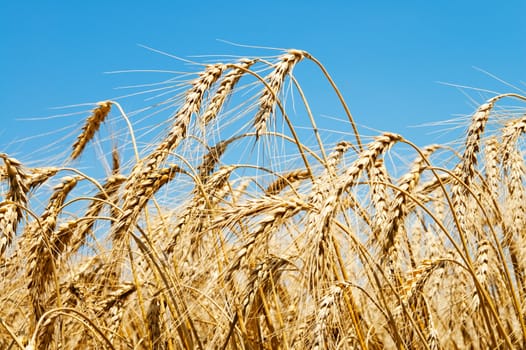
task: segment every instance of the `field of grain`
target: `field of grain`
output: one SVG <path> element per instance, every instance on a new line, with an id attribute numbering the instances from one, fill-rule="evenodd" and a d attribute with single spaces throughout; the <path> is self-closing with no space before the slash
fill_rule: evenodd
<path id="1" fill-rule="evenodd" d="M 160 100 L 140 114 L 127 114 L 125 102 L 109 100 L 92 105 L 69 141 L 67 157 L 50 157 L 48 166 L 33 167 L 8 154 L 1 153 L 0 258 L 0 349 L 517 349 L 526 347 L 526 248 L 525 151 L 521 136 L 526 129 L 525 96 L 515 92 L 492 96 L 473 112 L 461 141 L 418 147 L 399 134 L 385 132 L 371 138 L 360 135 L 350 110 L 326 68 L 306 51 L 290 50 L 276 56 L 197 65 L 195 74 L 180 76 L 151 88 Z M 307 97 L 292 71 L 305 63 L 313 66 L 347 119 L 339 135 L 319 126 L 312 110 L 317 96 Z M 104 129 L 110 121 L 121 128 Z M 393 161 L 396 150 L 403 160 Z"/>

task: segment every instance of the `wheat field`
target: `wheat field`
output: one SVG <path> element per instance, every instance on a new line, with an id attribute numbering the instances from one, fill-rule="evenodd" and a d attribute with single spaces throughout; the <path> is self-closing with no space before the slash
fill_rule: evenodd
<path id="1" fill-rule="evenodd" d="M 306 51 L 289 50 L 273 57 L 256 57 L 194 65 L 195 73 L 181 74 L 149 89 L 159 100 L 140 113 L 127 114 L 125 103 L 114 100 L 99 102 L 79 118 L 66 157 L 50 156 L 46 166 L 31 166 L 2 152 L 0 222 L 0 349 L 500 349 L 526 348 L 526 249 L 525 150 L 520 137 L 526 129 L 525 96 L 514 92 L 492 96 L 473 112 L 460 141 L 418 147 L 400 134 L 384 132 L 372 137 L 361 135 L 345 100 L 324 65 Z M 345 133 L 330 132 L 315 119 L 316 96 L 307 98 L 293 69 L 310 64 L 339 104 L 346 121 L 339 120 Z M 119 128 L 105 128 L 111 122 Z"/>

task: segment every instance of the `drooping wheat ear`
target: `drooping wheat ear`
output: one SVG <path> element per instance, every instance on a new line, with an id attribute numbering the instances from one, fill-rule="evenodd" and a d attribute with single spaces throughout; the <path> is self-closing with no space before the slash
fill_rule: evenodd
<path id="1" fill-rule="evenodd" d="M 201 164 L 197 167 L 199 177 L 203 183 L 206 182 L 206 179 L 212 172 L 229 145 L 236 139 L 231 137 L 230 139 L 224 140 L 219 142 L 214 146 L 209 149 L 209 152 L 204 155 Z"/>
<path id="2" fill-rule="evenodd" d="M 492 98 L 478 108 L 478 109 L 472 117 L 470 126 L 468 128 L 464 151 L 459 164 L 455 171 L 460 181 L 469 187 L 472 179 L 476 172 L 477 157 L 480 147 L 480 141 L 489 117 L 491 111 L 497 98 Z M 467 214 L 466 198 L 468 191 L 461 183 L 455 182 L 452 187 L 453 207 L 453 211 L 455 216 L 458 220 L 460 226 L 459 229 L 464 233 L 468 231 L 467 222 L 468 218 Z"/>
<path id="3" fill-rule="evenodd" d="M 29 177 L 25 169 L 19 161 L 4 154 L 1 154 L 5 164 L 5 173 L 9 184 L 9 188 L 5 198 L 5 202 L 0 208 L 0 258 L 3 256 L 6 250 L 11 244 L 13 238 L 16 234 L 17 228 L 20 221 L 23 217 L 23 209 L 27 204 L 28 199 L 27 194 L 29 191 L 28 181 L 29 183 Z"/>
<path id="4" fill-rule="evenodd" d="M 165 139 L 161 142 L 157 148 L 148 158 L 154 160 L 152 164 L 146 164 L 149 168 L 157 167 L 164 161 L 169 152 L 176 148 L 181 141 L 186 137 L 187 129 L 190 123 L 192 115 L 197 115 L 200 111 L 203 100 L 205 95 L 221 76 L 226 67 L 224 64 L 213 64 L 206 67 L 205 71 L 198 75 L 200 76 L 191 83 L 191 87 L 187 90 L 184 103 L 178 110 L 173 117 L 174 122 Z"/>
<path id="5" fill-rule="evenodd" d="M 501 147 L 502 153 L 502 164 L 507 165 L 511 153 L 515 150 L 517 142 L 519 138 L 526 130 L 526 115 L 524 117 L 514 120 L 508 123 L 504 128 L 502 132 L 502 143 Z"/>
<path id="6" fill-rule="evenodd" d="M 375 161 L 374 165 L 371 169 L 370 174 L 372 182 L 371 187 L 371 198 L 375 211 L 373 222 L 373 226 L 371 229 L 373 234 L 370 241 L 371 243 L 380 242 L 380 234 L 389 217 L 388 204 L 390 201 L 390 195 L 386 184 L 391 182 L 389 175 L 385 167 L 383 159 L 380 158 Z"/>
<path id="7" fill-rule="evenodd" d="M 267 187 L 265 191 L 265 195 L 271 196 L 273 195 L 277 195 L 288 186 L 292 186 L 295 183 L 306 179 L 310 177 L 308 171 L 303 169 L 297 169 L 299 170 L 294 170 L 282 175 L 279 175 L 279 178 L 273 182 Z"/>
<path id="8" fill-rule="evenodd" d="M 134 187 L 135 193 L 128 193 L 127 197 L 128 201 L 124 205 L 123 211 L 119 216 L 112 232 L 112 238 L 115 245 L 125 236 L 129 229 L 133 227 L 138 217 L 152 196 L 163 186 L 172 180 L 177 173 L 184 172 L 178 165 L 173 164 L 168 167 L 160 169 L 141 178 L 141 182 Z M 130 191 L 130 189 L 126 189 L 126 191 Z"/>
<path id="9" fill-rule="evenodd" d="M 488 185 L 489 189 L 489 193 L 497 199 L 498 193 L 499 183 L 501 182 L 500 175 L 499 165 L 500 161 L 499 149 L 499 145 L 498 141 L 496 137 L 491 137 L 486 141 L 485 148 L 485 180 Z"/>
<path id="10" fill-rule="evenodd" d="M 87 236 L 95 223 L 96 219 L 95 219 L 101 212 L 105 204 L 102 200 L 106 200 L 111 202 L 115 202 L 117 193 L 122 183 L 126 180 L 125 176 L 118 174 L 109 177 L 102 187 L 105 192 L 98 192 L 94 197 L 94 199 L 89 206 L 82 218 L 75 220 L 71 223 L 69 229 L 74 229 L 74 235 L 69 246 L 69 254 L 75 253 L 85 242 Z M 110 209 L 113 218 L 117 218 L 118 216 L 117 212 L 113 206 Z"/>
<path id="11" fill-rule="evenodd" d="M 124 306 L 130 296 L 135 293 L 136 289 L 134 285 L 123 283 L 125 284 L 115 285 L 104 299 L 97 300 L 97 313 L 100 315 L 104 315 L 107 326 L 110 330 L 108 338 L 112 342 L 117 335 L 118 337 L 118 331 L 121 325 L 122 318 L 125 310 Z"/>
<path id="12" fill-rule="evenodd" d="M 329 194 L 318 207 L 322 209 L 316 221 L 317 223 L 313 229 L 317 232 L 321 232 L 328 229 L 330 221 L 334 214 L 334 209 L 341 199 L 342 194 L 355 184 L 361 173 L 373 167 L 376 161 L 381 154 L 389 149 L 396 143 L 403 140 L 402 136 L 397 134 L 387 132 L 377 137 L 367 147 L 367 149 L 360 153 L 358 157 L 350 166 L 342 176 L 338 177 L 338 181 L 331 188 Z"/>
<path id="13" fill-rule="evenodd" d="M 308 284 L 313 293 L 317 293 L 324 281 L 332 280 L 330 265 L 330 243 L 331 238 L 330 219 L 332 212 L 325 212 L 324 205 L 328 200 L 332 186 L 330 181 L 322 181 L 323 179 L 327 180 L 327 176 L 322 175 L 316 178 L 311 192 L 308 197 L 308 202 L 312 208 L 307 215 L 307 221 L 305 229 L 308 241 L 308 249 L 303 250 L 304 257 L 309 273 L 307 277 L 309 282 Z M 321 213 L 323 215 L 320 220 Z"/>
<path id="14" fill-rule="evenodd" d="M 52 177 L 57 174 L 60 169 L 55 167 L 46 167 L 42 168 L 34 168 L 30 169 L 31 174 L 28 180 L 28 186 L 31 191 L 38 187 L 44 183 Z"/>
<path id="15" fill-rule="evenodd" d="M 489 265 L 489 256 L 490 244 L 488 240 L 484 239 L 479 242 L 477 257 L 475 263 L 475 276 L 482 287 L 485 288 Z M 480 305 L 480 300 L 479 291 L 475 290 L 472 297 L 472 303 L 471 305 L 473 310 L 477 310 Z"/>
<path id="16" fill-rule="evenodd" d="M 325 341 L 333 337 L 327 333 L 327 321 L 332 312 L 335 305 L 342 292 L 342 288 L 336 285 L 331 285 L 329 291 L 321 300 L 319 308 L 316 316 L 313 333 L 314 340 L 311 349 L 315 350 L 331 348 L 327 345 Z"/>
<path id="17" fill-rule="evenodd" d="M 160 322 L 161 312 L 160 303 L 157 297 L 154 297 L 151 301 L 148 308 L 146 321 L 149 333 L 151 348 L 155 350 L 159 350 L 163 348 L 162 344 L 161 335 L 161 327 Z"/>
<path id="18" fill-rule="evenodd" d="M 409 272 L 403 283 L 400 296 L 403 304 L 406 305 L 412 303 L 412 302 L 422 290 L 425 284 L 436 269 L 444 267 L 445 262 L 439 259 L 435 260 L 429 260 L 425 259 L 416 268 Z"/>
<path id="19" fill-rule="evenodd" d="M 513 120 L 503 129 L 501 150 L 502 156 L 502 166 L 505 176 L 508 192 L 507 209 L 508 217 L 512 219 L 508 222 L 509 231 L 505 238 L 504 243 L 508 245 L 510 239 L 519 239 L 518 235 L 525 222 L 524 216 L 526 208 L 524 203 L 525 197 L 523 181 L 525 176 L 524 160 L 517 147 L 517 142 L 519 138 L 526 130 L 526 116 L 519 119 Z"/>
<path id="20" fill-rule="evenodd" d="M 394 133 L 387 132 L 377 137 L 376 137 L 374 141 L 368 144 L 367 149 L 360 153 L 357 160 L 354 161 L 342 177 L 342 181 L 337 184 L 336 189 L 336 200 L 345 191 L 350 187 L 354 185 L 356 180 L 362 172 L 371 168 L 374 164 L 376 160 L 380 155 L 388 150 L 396 143 L 403 140 L 402 136 Z"/>
<path id="21" fill-rule="evenodd" d="M 279 57 L 279 61 L 275 66 L 274 70 L 270 73 L 266 79 L 269 87 L 265 87 L 259 99 L 259 109 L 254 118 L 254 125 L 256 132 L 256 138 L 259 138 L 267 129 L 267 122 L 272 113 L 274 113 L 275 106 L 277 102 L 279 92 L 280 92 L 287 75 L 291 73 L 295 65 L 305 57 L 305 52 L 298 50 L 290 50 L 285 54 Z"/>
<path id="22" fill-rule="evenodd" d="M 245 240 L 243 245 L 232 260 L 231 265 L 225 279 L 229 280 L 234 272 L 238 270 L 243 269 L 250 265 L 250 259 L 256 260 L 254 252 L 259 248 L 263 249 L 266 248 L 264 243 L 269 241 L 273 232 L 289 219 L 301 211 L 310 207 L 307 204 L 294 198 L 262 197 L 262 198 L 247 202 L 246 204 L 241 205 L 225 214 L 214 227 L 228 227 L 252 216 L 257 216 L 257 221 L 255 226 L 249 233 Z"/>
<path id="23" fill-rule="evenodd" d="M 82 152 L 89 141 L 94 137 L 95 133 L 99 130 L 100 126 L 105 120 L 109 113 L 111 109 L 112 101 L 105 101 L 97 103 L 98 107 L 92 110 L 92 114 L 88 117 L 82 129 L 81 134 L 77 138 L 73 145 L 72 149 L 71 157 L 73 160 L 78 158 Z"/>
<path id="24" fill-rule="evenodd" d="M 472 116 L 471 123 L 467 131 L 467 135 L 464 152 L 461 159 L 461 163 L 458 172 L 460 179 L 469 187 L 471 178 L 473 177 L 476 171 L 477 159 L 477 154 L 480 148 L 480 141 L 490 114 L 495 102 L 495 97 L 480 106 L 474 115 Z"/>
<path id="25" fill-rule="evenodd" d="M 125 185 L 125 190 L 123 196 L 123 213 L 122 217 L 112 231 L 112 237 L 118 237 L 130 227 L 134 224 L 136 217 L 141 209 L 137 212 L 137 204 L 140 199 L 136 194 L 140 193 L 152 195 L 157 190 L 151 187 L 160 183 L 154 180 L 159 174 L 157 170 L 166 159 L 172 150 L 177 147 L 182 140 L 186 137 L 187 129 L 190 123 L 192 115 L 198 114 L 205 94 L 220 77 L 226 66 L 223 64 L 208 65 L 204 72 L 200 73 L 199 77 L 192 82 L 191 87 L 187 90 L 184 103 L 177 111 L 173 117 L 174 122 L 167 135 L 154 151 L 145 158 L 136 164 Z M 174 167 L 174 173 L 182 171 L 181 169 L 176 170 Z"/>
<path id="26" fill-rule="evenodd" d="M 344 153 L 352 146 L 349 142 L 345 141 L 338 143 L 325 162 L 322 174 L 315 178 L 311 191 L 308 197 L 308 202 L 312 208 L 307 217 L 306 231 L 309 242 L 310 249 L 305 249 L 306 259 L 310 268 L 309 284 L 315 293 L 318 288 L 318 284 L 325 280 L 333 279 L 327 275 L 331 272 L 330 266 L 331 264 L 329 254 L 330 250 L 330 246 L 328 242 L 331 241 L 329 224 L 328 219 L 320 220 L 320 213 L 324 213 L 325 210 L 324 205 L 330 197 L 332 188 L 336 186 L 335 182 L 337 181 L 336 173 L 337 167 L 343 157 Z M 332 215 L 328 211 L 327 215 Z M 332 203 L 333 207 L 336 204 Z"/>
<path id="27" fill-rule="evenodd" d="M 344 154 L 353 145 L 349 142 L 345 141 L 341 141 L 336 146 L 328 157 L 325 163 L 323 172 L 315 179 L 310 193 L 308 199 L 315 211 L 321 212 L 323 201 L 327 199 L 328 194 L 333 186 L 333 182 L 335 181 L 336 174 L 336 170 L 342 159 Z"/>
<path id="28" fill-rule="evenodd" d="M 116 279 L 120 278 L 122 270 L 123 260 L 121 259 L 127 250 L 129 242 L 129 233 L 134 227 L 140 215 L 150 200 L 162 187 L 173 179 L 177 173 L 184 172 L 178 165 L 173 164 L 168 167 L 158 170 L 144 176 L 141 180 L 141 184 L 135 186 L 135 192 L 134 196 L 129 195 L 129 200 L 124 208 L 121 212 L 112 228 L 110 235 L 113 244 L 112 247 L 113 261 L 105 266 L 102 274 L 108 283 L 114 283 Z"/>
<path id="29" fill-rule="evenodd" d="M 12 241 L 17 229 L 18 223 L 21 217 L 18 210 L 19 207 L 14 204 L 8 203 L 1 206 L 0 209 L 0 230 L 2 230 L 0 237 L 0 258 L 3 256 L 9 246 L 11 246 Z"/>
<path id="30" fill-rule="evenodd" d="M 225 185 L 229 184 L 228 180 L 235 166 L 225 166 L 212 174 L 203 187 L 196 187 L 194 190 L 194 196 L 190 202 L 181 212 L 178 216 L 174 227 L 170 235 L 170 239 L 166 247 L 166 251 L 168 255 L 173 254 L 176 247 L 181 251 L 185 251 L 186 254 L 190 253 L 196 247 L 177 247 L 177 243 L 180 239 L 182 234 L 192 234 L 192 242 L 199 242 L 201 235 L 207 233 L 202 230 L 208 226 L 208 219 L 216 204 L 222 200 L 225 193 Z"/>
<path id="31" fill-rule="evenodd" d="M 519 149 L 513 149 L 507 155 L 508 161 L 503 165 L 505 174 L 505 184 L 508 191 L 506 201 L 506 212 L 504 218 L 507 228 L 503 241 L 504 246 L 509 246 L 511 258 L 518 281 L 522 286 L 524 294 L 526 291 L 526 277 L 523 272 L 526 268 L 526 255 L 524 250 L 526 235 L 526 190 L 524 186 L 524 182 L 526 178 L 526 167 L 523 156 Z"/>
<path id="32" fill-rule="evenodd" d="M 26 228 L 25 237 L 30 246 L 28 254 L 28 259 L 27 276 L 29 280 L 28 286 L 30 299 L 33 307 L 33 314 L 35 323 L 47 309 L 47 290 L 55 277 L 56 262 L 57 254 L 61 251 L 52 243 L 57 243 L 57 239 L 54 239 L 53 235 L 57 222 L 59 212 L 68 194 L 76 185 L 79 179 L 76 177 L 65 177 L 60 184 L 56 186 L 43 213 L 38 222 L 33 222 Z"/>
<path id="33" fill-rule="evenodd" d="M 19 203 L 27 203 L 27 193 L 29 190 L 28 184 L 29 176 L 25 169 L 19 161 L 14 158 L 10 157 L 5 154 L 0 154 L 3 159 L 5 164 L 5 168 L 9 185 L 9 191 L 7 197 L 10 197 L 12 201 Z"/>
<path id="34" fill-rule="evenodd" d="M 249 270 L 248 281 L 238 300 L 242 300 L 241 309 L 247 324 L 247 329 L 252 333 L 257 334 L 260 327 L 250 325 L 259 322 L 257 315 L 259 314 L 263 304 L 268 301 L 263 301 L 263 298 L 272 298 L 270 294 L 277 284 L 283 270 L 282 268 L 288 264 L 287 260 L 276 257 L 263 257 L 263 260 L 257 264 L 254 268 Z M 268 322 L 266 325 L 272 328 L 272 324 Z M 265 318 L 270 319 L 270 315 L 267 314 Z M 270 329 L 271 333 L 275 330 Z"/>
<path id="35" fill-rule="evenodd" d="M 335 147 L 328 157 L 325 165 L 325 172 L 333 176 L 338 166 L 341 161 L 343 156 L 352 145 L 349 141 L 340 141 Z"/>
<path id="36" fill-rule="evenodd" d="M 427 166 L 427 158 L 441 146 L 438 145 L 431 145 L 424 148 L 421 155 L 414 161 L 408 173 L 404 174 L 401 178 L 393 200 L 389 205 L 389 216 L 383 228 L 382 234 L 380 242 L 383 242 L 382 251 L 382 261 L 386 263 L 386 257 L 393 268 L 396 268 L 398 261 L 398 255 L 400 247 L 400 232 L 403 228 L 403 224 L 408 213 L 407 208 L 408 199 L 406 193 L 412 193 L 416 187 L 423 172 Z"/>
<path id="37" fill-rule="evenodd" d="M 229 72 L 222 78 L 214 95 L 201 117 L 202 122 L 205 126 L 215 119 L 222 108 L 226 100 L 240 79 L 255 62 L 255 60 L 241 59 L 237 64 L 233 65 Z"/>
<path id="38" fill-rule="evenodd" d="M 313 293 L 317 293 L 318 288 L 318 284 L 332 278 L 329 274 L 332 272 L 329 265 L 331 265 L 329 252 L 330 248 L 332 220 L 336 213 L 336 209 L 340 207 L 343 193 L 353 186 L 363 171 L 368 171 L 374 164 L 380 155 L 398 141 L 403 139 L 400 135 L 389 133 L 385 133 L 377 138 L 369 144 L 367 149 L 360 154 L 343 175 L 338 177 L 337 181 L 333 183 L 326 181 L 316 181 L 311 195 L 309 195 L 309 205 L 313 209 L 309 211 L 305 231 L 308 238 L 309 236 L 309 249 L 304 249 L 305 259 L 310 269 L 308 277 Z"/>
<path id="39" fill-rule="evenodd" d="M 153 152 L 136 164 L 125 185 L 125 191 L 123 195 L 123 212 L 131 214 L 134 210 L 135 204 L 137 200 L 136 195 L 136 191 L 152 192 L 144 187 L 149 187 L 152 182 L 149 177 L 154 176 L 156 171 L 166 159 L 170 153 L 186 136 L 187 130 L 191 120 L 191 116 L 199 113 L 203 99 L 206 93 L 220 77 L 226 67 L 224 64 L 213 64 L 206 67 L 205 71 L 201 72 L 198 78 L 193 81 L 190 88 L 186 91 L 184 103 L 177 111 L 172 118 L 173 124 L 167 135 Z"/>

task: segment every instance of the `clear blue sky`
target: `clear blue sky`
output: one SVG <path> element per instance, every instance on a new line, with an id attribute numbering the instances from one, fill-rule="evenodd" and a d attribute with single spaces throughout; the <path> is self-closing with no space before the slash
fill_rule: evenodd
<path id="1" fill-rule="evenodd" d="M 16 119 L 56 114 L 51 107 L 103 100 L 120 94 L 112 88 L 132 82 L 142 83 L 145 76 L 104 75 L 107 71 L 138 68 L 173 69 L 182 65 L 168 58 L 148 51 L 136 44 L 142 44 L 180 56 L 215 54 L 254 54 L 253 50 L 231 46 L 215 39 L 221 39 L 246 44 L 307 50 L 320 59 L 331 73 L 344 94 L 358 123 L 378 129 L 399 132 L 420 144 L 432 142 L 434 136 L 425 135 L 429 128 L 417 129 L 406 126 L 450 119 L 453 115 L 470 113 L 474 108 L 471 100 L 457 89 L 437 83 L 443 81 L 504 92 L 512 90 L 472 67 L 479 67 L 525 89 L 526 57 L 526 1 L 348 1 L 22 1 L 0 1 L 0 101 L 1 105 L 0 144 L 5 150 L 24 153 L 31 150 L 31 142 L 14 147 L 10 142 L 16 139 L 62 127 L 69 119 L 53 119 L 46 122 L 20 121 Z M 480 103 L 485 97 L 470 93 Z"/>

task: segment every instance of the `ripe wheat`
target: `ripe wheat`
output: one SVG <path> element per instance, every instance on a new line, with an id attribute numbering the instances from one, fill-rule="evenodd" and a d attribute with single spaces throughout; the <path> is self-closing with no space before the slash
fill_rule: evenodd
<path id="1" fill-rule="evenodd" d="M 150 137 L 158 125 L 142 129 L 149 118 L 128 118 L 118 101 L 102 101 L 86 119 L 69 158 L 47 167 L 33 168 L 7 154 L 1 154 L 0 261 L 0 349 L 325 349 L 348 348 L 375 349 L 526 348 L 526 204 L 526 168 L 522 138 L 526 128 L 524 107 L 507 110 L 500 100 L 526 102 L 526 97 L 514 93 L 492 96 L 473 113 L 460 147 L 448 159 L 449 145 L 417 147 L 399 133 L 383 132 L 364 145 L 340 91 L 321 63 L 305 51 L 289 50 L 273 58 L 248 58 L 224 63 L 206 64 L 180 95 L 170 96 L 146 117 L 166 114 L 166 132 Z M 293 73 L 305 60 L 314 62 L 322 79 L 327 79 L 350 122 L 347 133 L 335 133 L 311 112 L 317 98 L 308 99 L 300 88 L 304 77 Z M 114 106 L 120 110 L 111 122 L 127 121 L 126 133 L 100 127 Z M 90 164 L 80 155 L 95 144 L 101 164 Z M 398 149 L 407 162 L 391 163 Z M 56 176 L 66 174 L 57 186 Z M 290 103 L 296 92 L 302 97 Z"/>

